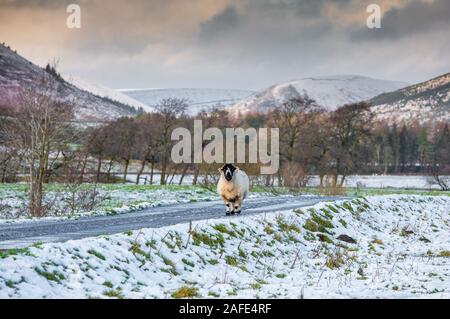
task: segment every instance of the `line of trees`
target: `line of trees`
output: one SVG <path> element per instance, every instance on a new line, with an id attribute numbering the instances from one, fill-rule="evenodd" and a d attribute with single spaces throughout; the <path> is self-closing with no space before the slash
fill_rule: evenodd
<path id="1" fill-rule="evenodd" d="M 46 207 L 42 207 L 43 185 L 51 181 L 64 183 L 103 182 L 117 181 L 113 169 L 115 165 L 120 166 L 122 182 L 126 182 L 132 163 L 138 184 L 144 173 L 150 172 L 148 183 L 153 184 L 155 172 L 160 176 L 158 183 L 165 184 L 174 183 L 176 175 L 180 184 L 188 174 L 192 176 L 192 183 L 211 183 L 217 178 L 217 164 L 175 164 L 170 161 L 170 154 L 174 143 L 171 139 L 172 130 L 177 127 L 183 127 L 193 130 L 193 119 L 203 120 L 203 128 L 214 127 L 224 129 L 228 127 L 258 128 L 265 127 L 276 127 L 280 129 L 280 171 L 273 176 L 259 177 L 259 166 L 254 164 L 240 165 L 259 182 L 271 186 L 281 185 L 291 187 L 305 186 L 311 174 L 320 176 L 320 187 L 330 184 L 333 188 L 342 187 L 349 174 L 398 174 L 415 173 L 432 175 L 443 189 L 449 186 L 440 176 L 450 174 L 450 136 L 448 123 L 435 123 L 431 125 L 410 124 L 398 127 L 375 121 L 367 103 L 358 103 L 346 105 L 333 112 L 327 112 L 314 101 L 306 98 L 292 99 L 267 114 L 252 114 L 232 116 L 219 107 L 192 117 L 186 115 L 187 100 L 174 98 L 162 100 L 154 113 L 143 113 L 133 118 L 121 118 L 104 125 L 82 129 L 73 124 L 73 109 L 70 103 L 63 103 L 53 98 L 53 89 L 44 80 L 39 86 L 25 89 L 20 93 L 13 108 L 0 107 L 0 182 L 16 181 L 25 176 L 30 186 L 29 210 L 33 216 L 44 216 Z M 203 142 L 204 147 L 209 143 Z"/>

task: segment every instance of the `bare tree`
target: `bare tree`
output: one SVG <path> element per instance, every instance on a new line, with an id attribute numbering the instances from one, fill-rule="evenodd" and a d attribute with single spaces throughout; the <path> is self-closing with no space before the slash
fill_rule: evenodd
<path id="1" fill-rule="evenodd" d="M 321 107 L 313 100 L 306 97 L 298 97 L 289 100 L 284 103 L 269 116 L 274 126 L 280 128 L 280 152 L 281 168 L 278 175 L 278 184 L 286 186 L 297 186 L 306 183 L 307 162 L 300 163 L 298 155 L 301 142 L 307 135 L 305 128 L 316 114 L 322 111 Z M 293 179 L 292 170 L 295 169 L 295 177 Z M 306 179 L 300 182 L 299 179 Z"/>
<path id="2" fill-rule="evenodd" d="M 55 98 L 54 93 L 57 89 L 58 83 L 49 75 L 44 75 L 42 79 L 36 84 L 22 89 L 18 94 L 13 115 L 13 123 L 10 130 L 11 140 L 15 140 L 15 145 L 20 149 L 26 150 L 24 157 L 27 166 L 29 170 L 29 211 L 32 216 L 41 217 L 45 215 L 46 211 L 43 205 L 43 184 L 50 168 L 50 157 L 53 151 L 57 149 L 61 142 L 73 116 L 73 110 L 70 105 Z"/>
<path id="3" fill-rule="evenodd" d="M 337 110 L 331 115 L 332 131 L 332 146 L 331 150 L 333 165 L 333 187 L 337 186 L 342 187 L 351 168 L 355 167 L 358 163 L 358 147 L 370 134 L 372 126 L 370 125 L 373 115 L 370 110 L 370 105 L 364 102 L 345 105 Z M 341 175 L 341 180 L 338 182 L 339 175 Z"/>
<path id="4" fill-rule="evenodd" d="M 140 178 L 144 171 L 147 162 L 151 163 L 151 172 L 150 181 L 151 185 L 153 182 L 154 164 L 155 166 L 158 156 L 158 152 L 160 140 L 159 139 L 159 123 L 161 119 L 159 114 L 149 113 L 140 116 L 137 120 L 137 150 L 139 158 L 141 163 L 140 168 L 137 174 L 136 180 L 136 184 L 139 184 Z"/>
<path id="5" fill-rule="evenodd" d="M 178 122 L 178 117 L 185 113 L 187 109 L 188 105 L 186 99 L 172 98 L 164 99 L 154 108 L 160 113 L 161 117 L 160 130 L 159 134 L 160 140 L 161 174 L 160 185 L 166 184 L 166 177 L 169 160 L 170 152 L 172 144 L 171 137 L 172 130 Z"/>

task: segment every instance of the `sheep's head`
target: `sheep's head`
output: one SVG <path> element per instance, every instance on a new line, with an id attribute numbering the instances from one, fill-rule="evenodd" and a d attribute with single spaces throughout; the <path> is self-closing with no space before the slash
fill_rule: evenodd
<path id="1" fill-rule="evenodd" d="M 236 171 L 240 168 L 233 166 L 235 165 L 230 164 L 226 164 L 221 168 L 219 169 L 219 173 L 220 171 L 224 176 L 227 181 L 231 181 L 235 172 Z"/>

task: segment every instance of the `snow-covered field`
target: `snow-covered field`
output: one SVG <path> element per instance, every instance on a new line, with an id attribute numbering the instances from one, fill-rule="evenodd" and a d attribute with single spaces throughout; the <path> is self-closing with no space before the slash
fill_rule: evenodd
<path id="1" fill-rule="evenodd" d="M 72 193 L 61 185 L 53 184 L 45 196 L 45 204 L 50 208 L 47 219 L 55 220 L 64 218 L 78 218 L 84 216 L 99 216 L 112 215 L 126 213 L 150 207 L 173 204 L 215 200 L 219 199 L 217 193 L 213 190 L 197 186 L 143 186 L 108 184 L 101 184 L 96 189 L 88 185 L 77 193 Z M 27 214 L 27 205 L 28 195 L 26 191 L 26 186 L 22 184 L 4 184 L 0 186 L 0 223 L 12 223 L 37 220 L 42 220 L 42 218 L 36 219 L 31 219 Z M 73 211 L 72 203 L 71 199 L 73 194 L 78 198 L 84 198 L 85 192 L 96 192 L 96 202 L 92 210 L 87 210 L 82 207 L 78 207 Z M 249 195 L 250 198 L 269 195 L 264 192 L 256 192 Z M 86 199 L 80 199 L 79 202 L 90 202 L 90 196 Z"/>
<path id="2" fill-rule="evenodd" d="M 345 183 L 344 187 L 356 187 L 379 188 L 393 188 L 416 189 L 439 189 L 438 185 L 431 185 L 429 182 L 431 178 L 427 176 L 413 175 L 397 175 L 399 176 L 391 175 L 352 175 L 347 177 Z M 319 185 L 319 179 L 316 175 L 310 181 L 309 186 L 315 186 Z"/>
<path id="3" fill-rule="evenodd" d="M 69 212 L 71 193 L 67 192 L 63 187 L 55 184 L 52 190 L 46 193 L 46 204 L 51 206 L 49 219 L 68 218 L 76 218 L 81 216 L 92 215 L 98 216 L 105 215 L 111 215 L 133 211 L 144 208 L 177 203 L 186 203 L 196 201 L 209 201 L 217 198 L 217 194 L 204 188 L 182 186 L 184 187 L 168 186 L 163 188 L 156 186 L 140 187 L 136 187 L 129 185 L 101 185 L 95 189 L 98 203 L 92 211 Z M 0 187 L 0 223 L 29 220 L 26 209 L 27 201 L 27 194 L 25 190 L 25 185 L 17 185 L 11 189 L 7 187 Z"/>
<path id="4" fill-rule="evenodd" d="M 384 188 L 424 189 L 439 189 L 439 185 L 430 185 L 430 176 L 412 175 L 351 175 L 346 178 L 344 186 L 349 187 Z M 312 176 L 308 182 L 308 187 L 315 187 L 319 185 L 319 176 Z M 193 175 L 185 175 L 181 184 L 186 185 L 192 185 Z M 147 184 L 150 180 L 150 174 L 141 174 L 140 185 L 146 182 L 145 178 L 147 177 Z M 127 174 L 127 180 L 131 183 L 136 183 L 136 174 Z M 182 175 L 175 175 L 172 181 L 173 184 L 178 184 Z M 158 184 L 160 180 L 160 174 L 155 174 L 153 178 L 153 183 Z M 203 176 L 199 176 L 199 181 L 203 181 Z M 261 184 L 264 185 L 265 179 L 261 179 Z M 121 173 L 116 176 L 121 178 Z"/>
<path id="5" fill-rule="evenodd" d="M 275 212 L 262 216 L 246 216 L 178 225 L 156 229 L 144 229 L 127 233 L 53 244 L 37 244 L 30 248 L 0 253 L 0 298 L 106 298 L 110 297 L 141 298 L 199 297 L 214 298 L 450 298 L 450 197 L 444 196 L 439 197 L 391 195 L 370 197 L 332 203 L 325 203 L 294 211 Z"/>

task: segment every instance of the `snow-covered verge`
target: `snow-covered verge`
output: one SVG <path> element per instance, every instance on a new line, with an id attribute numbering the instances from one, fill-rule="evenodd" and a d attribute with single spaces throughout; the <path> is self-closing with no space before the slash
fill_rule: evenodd
<path id="1" fill-rule="evenodd" d="M 156 229 L 144 229 L 127 233 L 53 244 L 37 244 L 30 248 L 0 253 L 0 298 L 106 298 L 110 297 L 141 298 L 199 297 L 210 298 L 392 298 L 450 298 L 450 197 L 404 196 L 392 195 L 370 197 L 332 203 L 324 203 L 294 211 L 276 212 L 264 215 L 235 217 L 226 219 L 178 225 Z"/>
<path id="2" fill-rule="evenodd" d="M 57 184 L 50 185 L 50 189 L 45 195 L 45 203 L 49 208 L 47 217 L 41 218 L 31 218 L 28 214 L 27 206 L 28 198 L 25 184 L 5 184 L 0 186 L 0 223 L 12 223 L 49 220 L 72 219 L 87 216 L 101 216 L 127 213 L 150 207 L 193 202 L 218 200 L 218 196 L 215 191 L 199 186 L 155 186 L 103 184 L 97 186 L 85 185 L 79 189 L 74 190 Z M 248 197 L 253 198 L 271 195 L 266 192 L 255 192 Z M 74 203 L 73 197 L 77 198 Z"/>

